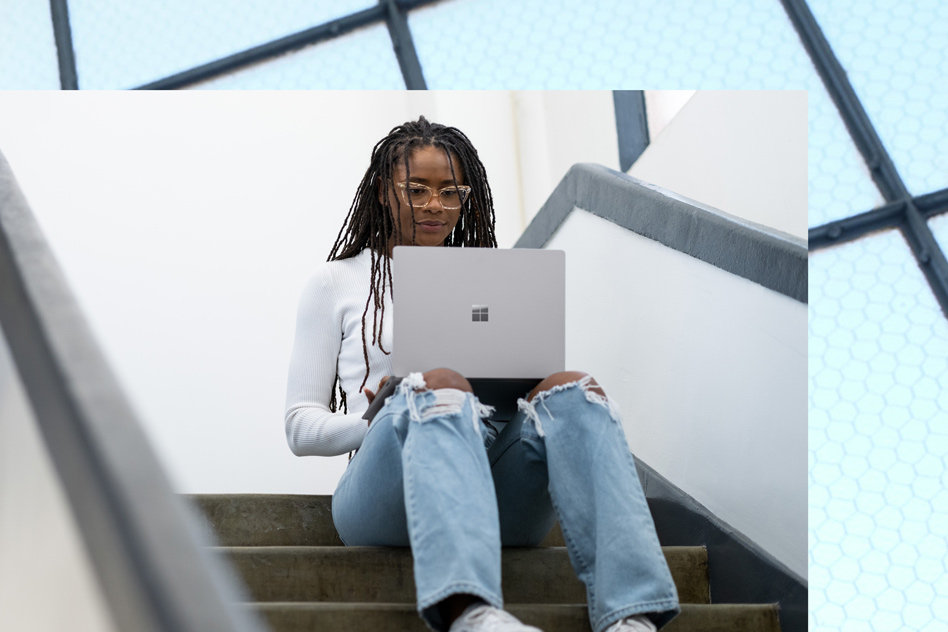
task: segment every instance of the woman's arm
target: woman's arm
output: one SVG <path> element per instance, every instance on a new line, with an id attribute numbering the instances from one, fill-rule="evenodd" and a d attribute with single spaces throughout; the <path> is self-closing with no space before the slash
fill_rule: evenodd
<path id="1" fill-rule="evenodd" d="M 333 289 L 333 280 L 330 266 L 324 266 L 312 277 L 301 296 L 297 317 L 297 323 L 288 376 L 285 421 L 285 431 L 290 450 L 298 456 L 310 455 L 331 456 L 346 453 L 359 447 L 367 429 L 367 424 L 360 414 L 333 413 L 329 408 L 342 338 L 342 313 Z"/>

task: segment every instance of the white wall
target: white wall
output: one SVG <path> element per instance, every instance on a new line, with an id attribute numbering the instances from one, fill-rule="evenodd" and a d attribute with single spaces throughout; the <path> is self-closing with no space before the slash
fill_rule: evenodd
<path id="1" fill-rule="evenodd" d="M 294 457 L 283 436 L 283 398 L 297 299 L 308 275 L 328 254 L 368 161 L 372 146 L 395 125 L 424 113 L 429 119 L 459 127 L 473 140 L 487 169 L 495 198 L 499 244 L 509 248 L 571 163 L 618 153 L 605 136 L 613 108 L 610 92 L 348 92 L 24 92 L 0 94 L 0 149 L 8 159 L 105 352 L 139 412 L 177 490 L 184 492 L 332 493 L 347 458 Z M 534 125 L 547 135 L 568 124 L 563 140 L 544 141 L 524 131 Z M 582 138 L 598 139 L 592 150 L 582 150 Z M 530 195 L 523 193 L 520 180 L 530 181 Z"/>
<path id="2" fill-rule="evenodd" d="M 547 200 L 550 194 L 572 165 L 582 162 L 594 162 L 616 170 L 620 168 L 616 129 L 616 121 L 612 93 L 607 91 L 562 92 L 527 91 L 514 94 L 515 119 L 517 126 L 517 143 L 522 189 L 524 228 Z"/>
<path id="3" fill-rule="evenodd" d="M 637 455 L 730 524 L 753 539 L 802 576 L 806 577 L 806 305 L 648 240 L 582 211 L 574 211 L 547 247 L 567 249 L 568 287 L 568 363 L 593 373 L 623 409 L 631 446 Z M 628 173 L 736 216 L 806 239 L 807 121 L 806 93 L 797 91 L 768 92 L 698 92 L 691 95 L 665 95 L 681 109 L 651 140 L 651 144 Z"/>
<path id="4" fill-rule="evenodd" d="M 807 93 L 803 91 L 698 91 L 683 104 L 675 117 L 652 140 L 651 144 L 627 173 L 633 176 L 749 220 L 769 226 L 803 239 L 807 238 Z M 672 93 L 668 98 L 672 102 L 676 94 Z"/>
<path id="5" fill-rule="evenodd" d="M 0 630 L 29 630 L 33 632 L 57 632 L 63 630 L 82 632 L 106 632 L 114 629 L 109 613 L 79 531 L 37 427 L 4 338 L 0 331 Z"/>
<path id="6" fill-rule="evenodd" d="M 728 523 L 765 548 L 799 574 L 806 576 L 806 361 L 806 305 L 634 233 L 584 211 L 575 209 L 547 247 L 567 252 L 567 367 L 589 371 L 619 405 L 630 447 L 636 455 Z"/>

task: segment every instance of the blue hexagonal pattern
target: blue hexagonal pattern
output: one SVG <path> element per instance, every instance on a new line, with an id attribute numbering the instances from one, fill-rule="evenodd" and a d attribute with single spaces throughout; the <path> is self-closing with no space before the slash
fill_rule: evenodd
<path id="1" fill-rule="evenodd" d="M 410 13 L 409 21 L 427 83 L 431 88 L 612 89 L 619 87 L 650 88 L 742 88 L 805 89 L 809 91 L 809 156 L 810 226 L 814 226 L 877 207 L 883 202 L 784 10 L 778 2 L 734 0 L 696 3 L 684 0 L 657 3 L 646 0 L 605 0 L 591 10 L 589 5 L 568 0 L 525 0 L 515 3 L 498 0 L 482 0 L 475 13 L 468 2 L 442 3 Z M 463 24 L 448 42 L 442 35 Z"/>
<path id="2" fill-rule="evenodd" d="M 948 214 L 942 214 L 929 220 L 929 225 L 941 248 L 944 252 L 948 252 Z"/>
<path id="3" fill-rule="evenodd" d="M 80 87 L 91 89 L 129 88 L 149 82 L 304 29 L 376 4 L 375 0 L 334 0 L 330 2 L 313 2 L 309 0 L 248 0 L 236 4 L 227 0 L 165 0 L 161 2 L 127 2 L 123 0 L 70 0 L 69 6 Z"/>
<path id="4" fill-rule="evenodd" d="M 809 4 L 899 171 L 911 194 L 919 195 L 948 186 L 948 29 L 948 3 L 941 0 L 862 0 L 858 2 L 842 2 L 831 0 L 810 0 Z"/>
<path id="5" fill-rule="evenodd" d="M 834 104 L 820 81 L 813 81 L 808 89 L 808 226 L 814 227 L 880 206 L 885 202 L 872 180 L 865 163 L 852 141 Z"/>
<path id="6" fill-rule="evenodd" d="M 769 0 L 718 0 L 714 2 L 694 2 L 690 0 L 603 0 L 592 4 L 570 0 L 480 0 L 475 3 L 461 1 L 440 3 L 411 12 L 408 20 L 429 88 L 503 89 L 742 88 L 804 89 L 810 86 L 812 67 L 799 39 L 780 3 Z"/>
<path id="7" fill-rule="evenodd" d="M 321 89 L 380 89 L 401 90 L 405 86 L 388 31 L 383 23 L 357 30 L 348 36 L 329 40 L 192 86 L 197 89 L 294 89 L 298 90 Z"/>
<path id="8" fill-rule="evenodd" d="M 3 5 L 0 22 L 0 90 L 21 89 L 58 89 L 60 84 L 58 67 L 49 2 L 20 2 L 15 10 L 10 10 L 7 5 Z"/>
<path id="9" fill-rule="evenodd" d="M 899 232 L 890 231 L 810 255 L 809 362 L 809 456 L 810 630 L 941 630 L 948 619 L 948 458 L 948 324 Z"/>

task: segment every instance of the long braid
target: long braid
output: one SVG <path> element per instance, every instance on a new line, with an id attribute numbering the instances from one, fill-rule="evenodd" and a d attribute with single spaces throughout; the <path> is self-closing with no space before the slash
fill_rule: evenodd
<path id="1" fill-rule="evenodd" d="M 385 295 L 392 290 L 391 258 L 388 252 L 393 239 L 401 240 L 400 227 L 387 203 L 391 192 L 394 200 L 399 200 L 393 177 L 396 164 L 401 163 L 409 176 L 409 160 L 413 151 L 419 147 L 436 146 L 445 151 L 456 184 L 461 174 L 472 192 L 461 208 L 458 222 L 444 242 L 447 247 L 496 247 L 493 200 L 485 169 L 474 147 L 467 136 L 456 128 L 429 122 L 423 115 L 418 120 L 407 122 L 394 128 L 373 147 L 369 167 L 360 183 L 346 218 L 326 261 L 352 258 L 368 247 L 371 258 L 371 275 L 370 288 L 361 321 L 365 375 L 359 390 L 365 387 L 370 370 L 368 352 L 369 344 L 377 345 L 386 354 L 391 353 L 382 347 L 381 331 L 385 313 Z M 347 412 L 345 394 L 337 377 L 339 400 L 337 405 L 335 385 L 329 408 L 335 412 L 340 407 Z M 373 310 L 371 343 L 367 337 L 369 307 Z M 453 155 L 461 167 L 462 174 L 455 173 Z M 414 227 L 411 242 L 415 240 Z"/>

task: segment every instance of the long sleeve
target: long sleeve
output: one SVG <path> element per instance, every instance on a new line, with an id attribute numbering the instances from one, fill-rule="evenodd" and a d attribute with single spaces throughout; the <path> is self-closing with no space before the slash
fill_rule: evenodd
<path id="1" fill-rule="evenodd" d="M 324 265 L 311 279 L 300 298 L 295 336 L 288 375 L 285 421 L 286 438 L 292 452 L 299 456 L 309 455 L 330 456 L 346 453 L 359 447 L 367 430 L 367 425 L 360 412 L 347 414 L 331 412 L 329 408 L 344 332 L 344 304 L 337 299 L 332 268 Z"/>

